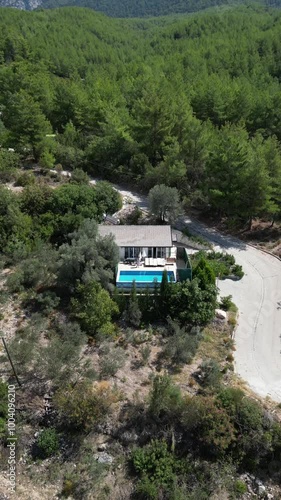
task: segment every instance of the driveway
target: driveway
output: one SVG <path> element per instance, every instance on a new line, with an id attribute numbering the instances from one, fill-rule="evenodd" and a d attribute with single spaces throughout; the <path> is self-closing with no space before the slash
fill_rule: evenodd
<path id="1" fill-rule="evenodd" d="M 241 265 L 245 274 L 241 281 L 219 280 L 218 285 L 221 296 L 232 295 L 233 300 L 239 309 L 238 325 L 235 334 L 236 350 L 234 354 L 235 360 L 235 370 L 238 375 L 247 382 L 251 389 L 264 398 L 268 396 L 277 402 L 281 402 L 281 261 L 265 252 L 258 250 L 233 237 L 224 236 L 194 219 L 187 217 L 181 217 L 180 221 L 194 233 L 202 236 L 214 244 L 216 250 L 224 250 L 234 255 L 237 263 Z M 147 198 L 136 193 L 124 189 L 119 186 L 115 185 L 116 189 L 121 193 L 125 200 L 130 199 L 142 209 L 147 209 Z"/>

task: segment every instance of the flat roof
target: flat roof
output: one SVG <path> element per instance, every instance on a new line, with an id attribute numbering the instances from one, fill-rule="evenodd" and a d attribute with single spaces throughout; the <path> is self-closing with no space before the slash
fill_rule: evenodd
<path id="1" fill-rule="evenodd" d="M 120 247 L 172 247 L 172 237 L 171 226 L 159 225 L 99 225 L 99 234 L 103 237 L 112 234 L 115 238 L 116 244 Z"/>

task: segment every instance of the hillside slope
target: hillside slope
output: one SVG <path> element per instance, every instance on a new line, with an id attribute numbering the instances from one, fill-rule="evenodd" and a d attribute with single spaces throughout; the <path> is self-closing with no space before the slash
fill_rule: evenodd
<path id="1" fill-rule="evenodd" d="M 181 13 L 196 12 L 210 7 L 243 3 L 246 1 L 242 0 L 158 0 L 135 0 L 131 1 L 127 0 L 43 0 L 42 5 L 45 8 L 52 8 L 60 6 L 81 6 L 91 8 L 97 11 L 101 11 L 110 16 L 115 17 L 150 17 Z"/>
<path id="2" fill-rule="evenodd" d="M 127 0 L 0 0 L 0 7 L 14 7 L 23 10 L 33 10 L 37 8 L 53 8 L 69 6 L 84 7 L 90 8 L 108 15 L 112 17 L 121 17 L 125 18 L 132 17 L 151 17 L 182 13 L 197 12 L 212 7 L 218 7 L 226 5 L 248 4 L 248 0 L 155 0 L 135 0 L 131 1 Z M 258 0 L 254 3 L 258 3 L 272 7 L 280 7 L 281 0 Z"/>

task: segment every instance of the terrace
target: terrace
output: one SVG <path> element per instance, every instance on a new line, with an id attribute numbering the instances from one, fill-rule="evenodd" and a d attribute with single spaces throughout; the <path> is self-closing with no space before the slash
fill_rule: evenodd
<path id="1" fill-rule="evenodd" d="M 134 281 L 137 288 L 154 288 L 156 283 L 161 284 L 164 269 L 168 274 L 168 278 L 171 282 L 175 282 L 180 278 L 179 269 L 187 269 L 187 260 L 185 257 L 173 243 L 171 226 L 106 226 L 100 225 L 99 232 L 102 237 L 106 236 L 113 235 L 119 248 L 120 256 L 120 261 L 117 267 L 116 274 L 116 287 L 130 290 Z"/>

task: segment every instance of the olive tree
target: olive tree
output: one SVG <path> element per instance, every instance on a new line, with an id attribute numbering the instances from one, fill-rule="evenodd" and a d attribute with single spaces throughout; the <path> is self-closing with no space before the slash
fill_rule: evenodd
<path id="1" fill-rule="evenodd" d="M 172 222 L 176 219 L 178 215 L 180 210 L 180 206 L 179 193 L 177 189 L 162 184 L 154 186 L 149 192 L 148 201 L 149 209 L 152 215 L 161 222 L 167 221 Z"/>

